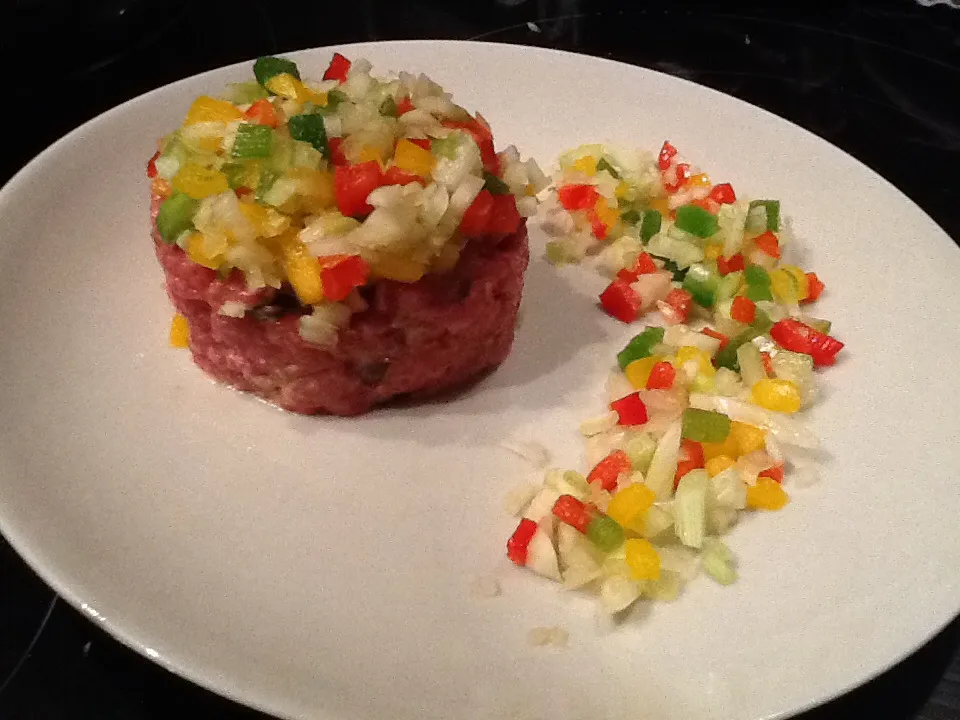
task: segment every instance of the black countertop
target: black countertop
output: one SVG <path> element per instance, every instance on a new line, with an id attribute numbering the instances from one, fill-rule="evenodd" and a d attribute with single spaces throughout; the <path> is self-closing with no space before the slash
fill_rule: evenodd
<path id="1" fill-rule="evenodd" d="M 87 4 L 54 0 L 16 0 L 0 9 L 0 54 L 13 95 L 7 107 L 28 109 L 32 122 L 7 138 L 0 160 L 0 182 L 4 182 L 46 145 L 94 115 L 152 88 L 209 69 L 262 55 L 345 42 L 417 38 L 475 39 L 553 47 L 612 58 L 681 76 L 732 94 L 796 122 L 859 158 L 909 195 L 956 240 L 960 239 L 960 188 L 951 169 L 960 165 L 960 118 L 955 107 L 960 81 L 960 11 L 951 5 L 909 0 L 835 0 L 828 8 L 817 3 L 727 2 L 576 0 L 506 0 L 463 3 L 420 0 L 411 7 L 375 0 L 361 0 L 332 8 L 319 3 L 237 0 L 202 3 L 106 0 Z M 191 714 L 228 719 L 266 716 L 225 701 L 167 672 L 111 639 L 52 593 L 0 537 L 0 718 L 84 718 L 142 720 Z M 960 621 L 956 620 L 927 646 L 868 685 L 801 717 L 805 720 L 884 718 L 928 720 L 960 719 Z"/>

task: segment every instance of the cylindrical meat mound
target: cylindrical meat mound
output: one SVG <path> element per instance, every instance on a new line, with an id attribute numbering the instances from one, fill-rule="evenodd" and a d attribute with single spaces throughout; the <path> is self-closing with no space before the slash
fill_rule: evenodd
<path id="1" fill-rule="evenodd" d="M 152 237 L 176 314 L 171 327 L 171 345 L 189 348 L 197 365 L 216 379 L 297 413 L 354 415 L 399 397 L 421 398 L 458 386 L 503 362 L 511 349 L 529 253 L 525 218 L 532 216 L 547 180 L 533 160 L 524 161 L 512 145 L 497 153 L 487 120 L 453 103 L 450 95 L 426 76 L 373 77 L 369 63 L 334 54 L 321 82 L 304 81 L 296 64 L 284 58 L 262 57 L 253 64 L 253 81 L 233 84 L 223 97 L 196 97 L 179 128 L 163 139 L 146 169 L 151 185 Z"/>
<path id="2" fill-rule="evenodd" d="M 381 280 L 363 289 L 369 308 L 352 316 L 349 325 L 341 329 L 336 347 L 326 348 L 307 343 L 299 333 L 300 310 L 293 295 L 267 288 L 255 293 L 247 289 L 240 272 L 221 280 L 215 271 L 193 263 L 179 247 L 167 245 L 154 233 L 156 254 L 165 272 L 167 292 L 177 311 L 187 319 L 190 329 L 190 349 L 197 365 L 217 380 L 255 394 L 287 410 L 307 414 L 355 415 L 403 394 L 424 397 L 452 388 L 503 362 L 511 349 L 528 257 L 526 227 L 496 243 L 477 240 L 468 244 L 453 270 L 412 283 Z M 219 313 L 224 302 L 237 302 L 255 307 L 239 319 Z"/>

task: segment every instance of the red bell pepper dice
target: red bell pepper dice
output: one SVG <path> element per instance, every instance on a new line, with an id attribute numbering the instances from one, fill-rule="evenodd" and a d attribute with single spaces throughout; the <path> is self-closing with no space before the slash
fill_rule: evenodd
<path id="1" fill-rule="evenodd" d="M 273 106 L 268 99 L 262 99 L 253 103 L 244 114 L 244 117 L 251 122 L 273 128 L 277 127 L 279 123 L 279 119 Z"/>
<path id="2" fill-rule="evenodd" d="M 627 283 L 621 280 L 614 280 L 599 297 L 602 308 L 613 317 L 625 323 L 630 323 L 638 317 L 642 301 L 640 295 Z"/>
<path id="3" fill-rule="evenodd" d="M 466 211 L 461 221 L 460 231 L 463 236 L 468 238 L 481 236 L 486 233 L 494 203 L 494 197 L 488 190 L 481 190 L 473 202 Z"/>
<path id="4" fill-rule="evenodd" d="M 523 220 L 518 211 L 515 196 L 510 193 L 492 196 L 493 202 L 488 222 L 487 233 L 493 235 L 507 235 L 515 233 L 520 226 Z"/>
<path id="5" fill-rule="evenodd" d="M 383 175 L 383 185 L 404 185 L 415 182 L 424 185 L 426 181 L 420 176 L 392 165 Z"/>
<path id="6" fill-rule="evenodd" d="M 382 185 L 383 181 L 382 171 L 379 164 L 375 161 L 368 161 L 361 164 L 336 166 L 334 172 L 334 188 L 338 208 L 343 215 L 351 217 L 370 213 L 373 209 L 366 200 L 370 193 Z"/>
<path id="7" fill-rule="evenodd" d="M 348 161 L 342 149 L 342 138 L 338 137 L 332 137 L 328 139 L 328 144 L 331 154 L 331 163 L 336 166 L 341 165 L 347 165 Z"/>
<path id="8" fill-rule="evenodd" d="M 563 522 L 573 527 L 583 534 L 585 534 L 593 515 L 591 509 L 578 499 L 570 495 L 561 495 L 554 504 L 552 511 L 553 515 Z"/>
<path id="9" fill-rule="evenodd" d="M 781 255 L 778 238 L 773 232 L 768 230 L 755 238 L 754 243 L 757 248 L 769 256 L 775 258 L 780 258 Z"/>
<path id="10" fill-rule="evenodd" d="M 730 204 L 736 202 L 736 195 L 730 183 L 723 183 L 713 187 L 709 195 L 709 197 L 719 204 Z"/>
<path id="11" fill-rule="evenodd" d="M 774 324 L 770 331 L 770 337 L 786 350 L 808 354 L 812 357 L 816 366 L 831 365 L 835 362 L 836 356 L 844 346 L 842 342 L 803 323 L 792 318 L 787 318 Z"/>
<path id="12" fill-rule="evenodd" d="M 719 350 L 723 350 L 726 347 L 730 340 L 728 336 L 713 329 L 706 326 L 701 332 L 706 335 L 720 341 Z"/>
<path id="13" fill-rule="evenodd" d="M 595 187 L 591 185 L 581 184 L 576 184 L 572 185 L 564 185 L 558 189 L 558 198 L 562 206 L 568 210 L 583 210 L 593 208 L 600 196 Z"/>
<path id="14" fill-rule="evenodd" d="M 160 156 L 160 152 L 158 151 L 151 157 L 147 164 L 146 169 L 146 174 L 148 178 L 152 179 L 156 177 L 158 173 L 156 166 L 156 161 Z"/>
<path id="15" fill-rule="evenodd" d="M 622 450 L 616 450 L 599 462 L 591 471 L 587 477 L 589 483 L 597 482 L 605 490 L 611 492 L 616 489 L 618 477 L 622 473 L 630 471 L 632 467 L 628 455 Z"/>
<path id="16" fill-rule="evenodd" d="M 346 81 L 349 70 L 351 66 L 351 61 L 339 53 L 334 53 L 333 57 L 328 67 L 323 76 L 323 80 L 335 80 L 341 83 Z"/>
<path id="17" fill-rule="evenodd" d="M 642 425 L 648 421 L 648 416 L 646 407 L 638 393 L 633 393 L 610 403 L 610 408 L 618 413 L 619 418 L 618 425 Z"/>
<path id="18" fill-rule="evenodd" d="M 538 530 L 538 524 L 529 518 L 525 518 L 521 520 L 513 534 L 507 542 L 507 552 L 508 558 L 516 564 L 522 566 L 526 564 L 529 545 Z"/>
<path id="19" fill-rule="evenodd" d="M 674 310 L 678 317 L 680 322 L 687 322 L 690 312 L 693 300 L 691 293 L 683 289 L 675 288 L 668 293 L 663 301 Z"/>
<path id="20" fill-rule="evenodd" d="M 646 388 L 649 389 L 668 389 L 672 387 L 675 381 L 676 373 L 675 367 L 670 362 L 662 361 L 655 364 L 652 369 L 648 378 Z"/>
<path id="21" fill-rule="evenodd" d="M 808 282 L 808 289 L 807 296 L 800 301 L 804 303 L 816 301 L 825 289 L 825 285 L 814 272 L 809 272 L 805 274 Z"/>
<path id="22" fill-rule="evenodd" d="M 369 277 L 370 269 L 368 264 L 358 255 L 338 255 L 318 258 L 321 268 L 321 281 L 324 298 L 337 302 L 344 300 L 354 288 L 364 285 Z"/>
<path id="23" fill-rule="evenodd" d="M 730 315 L 732 319 L 745 324 L 751 324 L 755 321 L 756 307 L 755 302 L 744 296 L 736 296 L 732 303 Z"/>
<path id="24" fill-rule="evenodd" d="M 659 153 L 658 160 L 658 166 L 661 171 L 668 169 L 673 159 L 677 154 L 677 150 L 669 141 L 665 141 Z"/>

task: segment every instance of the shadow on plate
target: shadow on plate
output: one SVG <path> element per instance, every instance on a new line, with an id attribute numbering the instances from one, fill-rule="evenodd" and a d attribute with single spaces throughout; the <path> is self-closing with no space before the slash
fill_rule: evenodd
<path id="1" fill-rule="evenodd" d="M 462 417 L 501 416 L 509 409 L 541 411 L 564 406 L 572 393 L 584 386 L 584 375 L 565 367 L 578 355 L 606 339 L 602 324 L 604 318 L 592 298 L 574 291 L 559 272 L 544 262 L 534 260 L 527 274 L 523 305 L 513 348 L 510 355 L 502 365 L 457 388 L 419 400 L 403 398 L 355 418 L 289 416 L 292 429 L 305 434 L 326 431 L 334 422 L 341 429 L 388 437 L 402 437 L 437 444 L 455 442 L 468 433 L 474 434 L 477 428 L 458 422 Z M 597 362 L 601 361 L 602 351 L 597 349 Z"/>

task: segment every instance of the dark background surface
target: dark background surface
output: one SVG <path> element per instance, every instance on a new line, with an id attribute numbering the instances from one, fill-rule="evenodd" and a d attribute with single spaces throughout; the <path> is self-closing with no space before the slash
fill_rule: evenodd
<path id="1" fill-rule="evenodd" d="M 960 187 L 956 174 L 960 152 L 960 116 L 956 111 L 960 77 L 960 11 L 944 5 L 926 7 L 912 0 L 838 0 L 827 7 L 817 3 L 572 0 L 483 0 L 468 3 L 420 0 L 413 11 L 394 2 L 363 0 L 338 4 L 237 0 L 203 3 L 106 0 L 97 4 L 46 0 L 8 0 L 0 10 L 0 55 L 5 71 L 8 108 L 18 108 L 16 133 L 8 129 L 0 160 L 0 182 L 4 182 L 48 144 L 98 113 L 157 86 L 203 71 L 260 55 L 345 42 L 417 38 L 479 39 L 561 48 L 620 60 L 681 76 L 735 95 L 798 123 L 862 160 L 909 195 L 957 240 L 960 236 Z M 151 720 L 195 713 L 227 720 L 267 717 L 219 698 L 172 675 L 117 643 L 53 594 L 0 537 L 0 718 Z M 960 719 L 960 622 L 955 621 L 923 649 L 863 688 L 801 717 L 805 720 L 880 718 L 931 720 Z"/>

